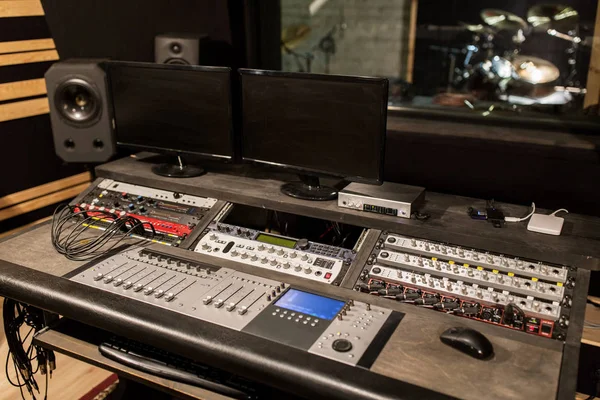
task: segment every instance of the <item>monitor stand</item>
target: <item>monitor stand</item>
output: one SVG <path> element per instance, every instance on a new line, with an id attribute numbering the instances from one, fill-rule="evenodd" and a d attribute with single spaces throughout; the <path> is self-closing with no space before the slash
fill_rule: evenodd
<path id="1" fill-rule="evenodd" d="M 158 175 L 163 176 L 177 178 L 186 178 L 198 176 L 204 174 L 205 172 L 204 168 L 188 165 L 186 165 L 181 156 L 177 156 L 177 164 L 165 163 L 156 165 L 152 167 L 152 172 Z"/>
<path id="2" fill-rule="evenodd" d="M 281 186 L 281 192 L 289 196 L 296 198 L 307 200 L 321 201 L 337 199 L 338 191 L 332 187 L 324 186 L 320 186 L 319 177 L 307 175 L 299 175 L 301 182 L 287 183 Z"/>

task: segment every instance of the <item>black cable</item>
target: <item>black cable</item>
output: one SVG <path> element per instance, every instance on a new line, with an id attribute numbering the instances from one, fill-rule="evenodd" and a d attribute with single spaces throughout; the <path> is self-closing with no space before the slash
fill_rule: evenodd
<path id="1" fill-rule="evenodd" d="M 426 213 L 422 213 L 418 211 L 416 211 L 412 214 L 415 218 L 416 219 L 422 221 L 428 220 L 431 216 L 430 214 Z"/>
<path id="2" fill-rule="evenodd" d="M 54 211 L 51 230 L 51 240 L 55 249 L 69 259 L 77 261 L 85 261 L 93 259 L 110 251 L 116 247 L 125 239 L 133 235 L 141 236 L 152 240 L 156 234 L 154 226 L 148 222 L 144 222 L 134 217 L 126 215 L 120 216 L 105 210 L 95 210 L 93 215 L 74 206 L 66 205 L 60 205 Z M 108 222 L 106 227 L 100 235 L 95 228 L 95 224 L 98 220 Z"/>
<path id="3" fill-rule="evenodd" d="M 5 299 L 3 306 L 3 315 L 4 329 L 8 347 L 8 352 L 5 367 L 5 371 L 8 381 L 11 385 L 19 388 L 22 400 L 26 398 L 23 388 L 27 390 L 32 399 L 36 400 L 35 390 L 39 394 L 40 390 L 34 375 L 39 371 L 46 376 L 46 385 L 44 399 L 47 399 L 48 383 L 48 372 L 55 368 L 55 357 L 52 351 L 33 344 L 33 340 L 30 336 L 35 335 L 44 328 L 45 324 L 42 311 L 33 307 L 19 303 L 10 299 Z M 12 359 L 16 382 L 11 379 L 9 372 L 9 363 Z M 21 330 L 25 324 L 31 328 L 25 336 L 21 337 Z M 32 360 L 36 360 L 36 368 L 33 369 Z M 48 360 L 53 360 L 52 364 L 48 364 Z M 24 343 L 30 338 L 29 344 Z"/>

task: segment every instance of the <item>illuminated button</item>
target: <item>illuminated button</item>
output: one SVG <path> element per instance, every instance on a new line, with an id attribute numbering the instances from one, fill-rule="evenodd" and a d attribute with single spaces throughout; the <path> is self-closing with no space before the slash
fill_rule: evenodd
<path id="1" fill-rule="evenodd" d="M 281 317 L 279 318 L 282 318 L 286 316 L 283 314 L 278 315 Z"/>
<path id="2" fill-rule="evenodd" d="M 332 275 L 330 272 L 327 272 L 324 276 L 325 279 L 330 279 Z"/>
<path id="3" fill-rule="evenodd" d="M 317 323 L 320 321 L 317 319 L 315 319 L 314 322 Z"/>
<path id="4" fill-rule="evenodd" d="M 312 328 L 313 327 L 317 325 L 315 323 L 311 323 Z"/>
<path id="5" fill-rule="evenodd" d="M 154 295 L 156 299 L 157 298 L 161 298 L 164 294 L 164 290 L 160 289 L 156 291 Z"/>
<path id="6" fill-rule="evenodd" d="M 306 325 L 308 322 L 307 320 L 304 320 L 303 323 L 304 324 Z"/>
<path id="7" fill-rule="evenodd" d="M 292 319 L 292 316 L 288 316 L 287 319 L 290 320 Z"/>

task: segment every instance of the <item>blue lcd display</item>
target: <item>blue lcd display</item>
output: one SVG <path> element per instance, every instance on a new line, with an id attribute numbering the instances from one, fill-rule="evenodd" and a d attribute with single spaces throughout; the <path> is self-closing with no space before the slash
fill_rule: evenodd
<path id="1" fill-rule="evenodd" d="M 294 289 L 290 289 L 274 304 L 276 306 L 309 315 L 314 317 L 328 320 L 332 320 L 338 313 L 344 305 L 345 303 L 342 301 L 305 292 Z"/>

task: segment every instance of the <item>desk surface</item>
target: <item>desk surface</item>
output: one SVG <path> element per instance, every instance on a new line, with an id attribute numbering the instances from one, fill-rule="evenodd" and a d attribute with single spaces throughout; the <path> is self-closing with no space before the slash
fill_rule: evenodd
<path id="1" fill-rule="evenodd" d="M 383 396 L 389 398 L 406 397 L 401 381 L 449 395 L 467 399 L 514 399 L 518 398 L 547 399 L 555 397 L 561 368 L 562 343 L 443 314 L 420 309 L 410 305 L 392 304 L 362 293 L 309 281 L 267 270 L 258 269 L 184 250 L 157 245 L 163 251 L 251 273 L 268 278 L 286 281 L 296 286 L 372 303 L 404 312 L 405 316 L 370 371 L 350 367 L 262 339 L 209 324 L 177 314 L 85 287 L 58 277 L 78 267 L 80 263 L 68 261 L 54 251 L 50 241 L 49 225 L 45 224 L 0 243 L 0 270 L 0 293 L 61 314 L 73 319 L 200 360 L 212 360 L 214 365 L 246 376 L 251 379 L 266 381 L 308 397 L 343 397 L 349 393 L 364 398 Z M 444 345 L 439 340 L 439 334 L 447 328 L 461 325 L 477 328 L 490 339 L 496 350 L 495 358 L 487 362 L 475 360 Z"/>
<path id="2" fill-rule="evenodd" d="M 427 192 L 424 211 L 432 215 L 428 221 L 397 218 L 336 207 L 337 201 L 314 202 L 291 198 L 279 192 L 282 181 L 297 180 L 292 174 L 265 174 L 264 170 L 246 166 L 216 167 L 221 172 L 210 172 L 197 178 L 175 179 L 158 176 L 152 173 L 151 167 L 156 160 L 151 153 L 139 153 L 136 158 L 125 158 L 100 166 L 96 170 L 98 176 L 149 186 L 157 186 L 174 191 L 217 198 L 221 200 L 304 215 L 414 236 L 526 258 L 594 270 L 600 269 L 600 218 L 574 214 L 566 215 L 562 236 L 545 235 L 528 231 L 526 222 L 506 224 L 505 228 L 494 228 L 488 222 L 470 219 L 466 214 L 467 207 L 485 208 L 485 201 L 471 198 Z M 507 216 L 523 216 L 529 213 L 528 207 L 506 204 L 499 204 Z"/>

